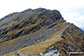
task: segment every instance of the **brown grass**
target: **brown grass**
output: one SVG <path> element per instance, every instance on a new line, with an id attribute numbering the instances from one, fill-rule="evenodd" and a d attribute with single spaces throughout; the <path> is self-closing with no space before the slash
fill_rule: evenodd
<path id="1" fill-rule="evenodd" d="M 53 36 L 55 37 L 51 38 L 50 39 L 43 42 L 38 43 L 34 45 L 29 46 L 19 50 L 17 50 L 8 54 L 2 55 L 4 56 L 8 56 L 15 55 L 16 52 L 19 52 L 25 55 L 29 54 L 33 55 L 43 52 L 45 52 L 47 48 L 49 48 L 51 46 L 56 44 L 56 42 L 63 40 L 59 37 L 61 36 L 57 37 Z"/>

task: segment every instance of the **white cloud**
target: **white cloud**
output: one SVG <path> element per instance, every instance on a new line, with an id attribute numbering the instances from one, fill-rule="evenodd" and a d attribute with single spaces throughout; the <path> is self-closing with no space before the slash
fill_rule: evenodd
<path id="1" fill-rule="evenodd" d="M 1 0 L 0 3 L 0 18 L 1 18 L 8 14 L 13 12 L 17 12 L 22 11 L 29 8 L 34 8 L 32 9 L 42 7 L 43 8 L 52 9 L 56 9 L 60 11 L 65 19 L 70 22 L 71 22 L 80 27 L 83 27 L 84 29 L 84 24 L 83 26 L 84 22 L 83 23 L 84 19 L 84 15 L 83 17 L 84 11 L 84 0 Z"/>

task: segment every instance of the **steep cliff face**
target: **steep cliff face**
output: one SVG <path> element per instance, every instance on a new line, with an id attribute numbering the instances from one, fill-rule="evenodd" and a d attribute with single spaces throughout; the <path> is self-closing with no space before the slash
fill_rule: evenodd
<path id="1" fill-rule="evenodd" d="M 1 20 L 0 21 L 0 55 L 6 54 L 3 56 L 8 56 L 15 55 L 16 52 L 20 52 L 24 55 L 30 54 L 31 55 L 36 55 L 40 53 L 50 52 L 50 49 L 48 52 L 48 49 L 54 46 L 55 46 L 57 51 L 59 52 L 61 56 L 65 55 L 67 56 L 67 54 L 66 53 L 70 51 L 84 51 L 84 35 L 82 30 L 81 30 L 73 24 L 72 23 L 68 23 L 64 20 L 59 11 L 55 10 L 48 10 L 43 8 L 40 8 L 36 9 L 29 9 L 22 12 L 17 12 L 10 14 L 6 16 Z"/>

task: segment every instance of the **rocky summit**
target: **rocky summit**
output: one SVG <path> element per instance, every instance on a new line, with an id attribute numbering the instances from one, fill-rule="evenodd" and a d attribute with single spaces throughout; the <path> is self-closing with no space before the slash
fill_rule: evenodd
<path id="1" fill-rule="evenodd" d="M 43 8 L 40 8 L 36 9 L 30 9 L 24 10 L 26 11 L 12 13 L 4 17 L 0 20 L 0 55 L 3 56 L 84 56 L 84 32 L 72 23 L 66 22 L 58 10 L 52 10 Z"/>

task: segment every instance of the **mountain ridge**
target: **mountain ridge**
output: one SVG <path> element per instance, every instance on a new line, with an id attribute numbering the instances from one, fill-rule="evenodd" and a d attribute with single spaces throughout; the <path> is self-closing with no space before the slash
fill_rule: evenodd
<path id="1" fill-rule="evenodd" d="M 66 54 L 66 50 L 67 52 L 70 51 L 82 51 L 84 50 L 83 45 L 84 47 L 83 41 L 84 43 L 83 38 L 84 40 L 84 34 L 82 30 L 73 24 L 71 23 L 66 22 L 59 11 L 57 10 L 51 10 L 43 8 L 39 8 L 35 9 L 29 9 L 24 11 L 11 14 L 10 14 L 6 17 L 4 17 L 4 19 L 0 21 L 0 48 L 1 46 L 0 51 L 1 49 L 0 54 L 0 55 L 7 56 L 16 55 L 16 52 L 20 52 L 25 55 L 28 55 L 29 54 L 33 56 L 38 54 L 41 53 L 45 53 L 50 47 L 55 46 L 56 46 L 56 49 L 57 47 L 59 53 L 61 54 L 59 55 L 64 55 L 68 56 L 68 54 Z M 37 47 L 40 46 L 42 47 Z M 36 52 L 34 51 L 37 50 Z M 50 52 L 49 50 L 48 52 Z M 59 45 L 60 44 L 62 45 Z"/>

